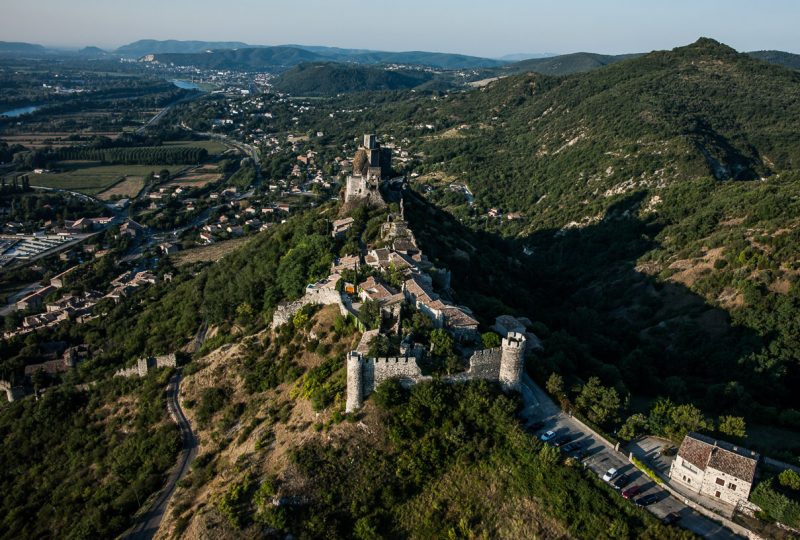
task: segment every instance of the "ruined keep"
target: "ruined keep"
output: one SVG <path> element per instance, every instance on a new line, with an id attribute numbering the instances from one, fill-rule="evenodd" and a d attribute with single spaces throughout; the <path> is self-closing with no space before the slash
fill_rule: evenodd
<path id="1" fill-rule="evenodd" d="M 391 158 L 390 150 L 381 148 L 375 134 L 364 134 L 363 143 L 359 148 L 353 160 L 353 171 L 346 181 L 344 203 L 361 200 L 380 205 L 384 203 L 379 191 L 379 185 L 384 176 L 389 169 Z"/>
<path id="2" fill-rule="evenodd" d="M 356 350 L 348 354 L 346 359 L 347 377 L 346 412 L 353 412 L 361 408 L 364 399 L 372 393 L 379 384 L 389 379 L 397 379 L 403 386 L 409 387 L 419 382 L 433 379 L 429 376 L 423 376 L 416 357 L 400 358 L 366 358 Z M 500 348 L 488 349 L 477 351 L 469 358 L 469 370 L 443 378 L 444 382 L 457 383 L 480 379 L 499 382 L 505 390 L 520 390 L 526 340 L 525 335 L 511 332 L 503 340 Z"/>

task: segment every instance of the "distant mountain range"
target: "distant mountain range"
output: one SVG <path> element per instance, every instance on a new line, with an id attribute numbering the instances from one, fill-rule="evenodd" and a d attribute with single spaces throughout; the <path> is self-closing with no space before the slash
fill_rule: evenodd
<path id="1" fill-rule="evenodd" d="M 10 42 L 0 41 L 0 54 L 44 54 L 47 50 L 41 45 L 19 42 Z"/>
<path id="2" fill-rule="evenodd" d="M 119 47 L 115 52 L 120 55 L 133 56 L 142 56 L 150 54 L 174 54 L 188 54 L 197 53 L 209 50 L 229 49 L 252 48 L 254 46 L 239 42 L 184 41 L 176 40 L 149 40 L 141 40 Z"/>
<path id="3" fill-rule="evenodd" d="M 164 63 L 221 69 L 239 69 L 281 72 L 302 63 L 334 62 L 367 65 L 396 64 L 427 67 L 446 70 L 481 70 L 481 76 L 488 77 L 530 72 L 552 75 L 564 75 L 592 70 L 624 60 L 643 56 L 643 53 L 610 55 L 582 52 L 559 55 L 551 55 L 547 53 L 513 54 L 494 59 L 457 54 L 420 51 L 394 52 L 292 44 L 279 46 L 252 45 L 236 41 L 193 41 L 148 39 L 134 42 L 120 47 L 114 51 L 105 51 L 96 47 L 88 47 L 73 53 L 29 43 L 0 41 L 0 55 L 53 55 L 76 54 L 95 58 L 121 56 L 138 58 L 153 55 L 152 59 Z M 746 54 L 758 59 L 800 71 L 800 55 L 781 51 L 754 51 Z"/>
<path id="4" fill-rule="evenodd" d="M 514 54 L 509 54 L 499 57 L 498 60 L 509 62 L 516 62 L 524 60 L 532 59 L 547 58 L 557 56 L 555 53 L 516 53 Z"/>
<path id="5" fill-rule="evenodd" d="M 756 51 L 747 53 L 752 57 L 774 64 L 781 65 L 788 68 L 800 70 L 800 55 L 781 51 L 771 50 L 766 50 L 764 51 Z"/>
<path id="6" fill-rule="evenodd" d="M 469 69 L 499 67 L 507 63 L 498 60 L 455 54 L 419 51 L 395 52 L 352 50 L 322 47 L 278 46 L 272 47 L 228 49 L 188 54 L 184 53 L 150 53 L 155 61 L 180 65 L 189 65 L 212 68 L 245 69 L 276 71 L 303 62 L 320 62 L 331 61 L 360 64 L 398 64 L 426 66 L 441 69 Z"/>

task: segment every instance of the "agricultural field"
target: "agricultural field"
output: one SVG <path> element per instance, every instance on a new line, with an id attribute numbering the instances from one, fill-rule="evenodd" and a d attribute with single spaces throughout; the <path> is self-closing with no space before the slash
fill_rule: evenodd
<path id="1" fill-rule="evenodd" d="M 135 198 L 141 191 L 145 184 L 144 178 L 140 176 L 126 176 L 125 178 L 97 195 L 99 199 L 106 201 L 114 199 L 115 197 L 124 198 Z"/>
<path id="2" fill-rule="evenodd" d="M 74 162 L 61 162 L 58 166 L 59 172 L 31 175 L 31 185 L 36 186 L 56 188 L 80 192 L 94 196 L 130 178 L 138 178 L 142 180 L 151 172 L 157 173 L 164 168 L 174 174 L 184 171 L 188 166 L 164 165 L 104 165 L 97 162 Z"/>
<path id="3" fill-rule="evenodd" d="M 205 140 L 197 141 L 194 140 L 190 141 L 167 141 L 163 143 L 164 146 L 179 147 L 186 147 L 203 148 L 207 150 L 210 155 L 218 155 L 227 151 L 228 147 L 224 144 L 215 140 Z"/>
<path id="4" fill-rule="evenodd" d="M 2 140 L 10 145 L 19 144 L 30 149 L 35 149 L 49 147 L 57 148 L 70 146 L 76 143 L 68 138 L 75 133 L 69 132 L 32 132 L 21 134 L 11 134 L 3 135 Z M 100 132 L 92 133 L 92 135 L 106 137 L 113 140 L 117 139 L 121 134 L 121 132 L 115 131 Z"/>
<path id="5" fill-rule="evenodd" d="M 169 186 L 175 186 L 197 188 L 203 187 L 209 184 L 220 180 L 223 176 L 215 165 L 211 164 L 207 164 L 192 169 L 183 174 L 179 177 L 171 180 L 166 184 Z"/>

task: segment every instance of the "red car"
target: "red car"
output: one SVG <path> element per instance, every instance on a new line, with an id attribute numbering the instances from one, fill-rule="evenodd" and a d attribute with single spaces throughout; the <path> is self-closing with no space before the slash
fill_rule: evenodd
<path id="1" fill-rule="evenodd" d="M 622 492 L 622 496 L 627 499 L 631 499 L 639 493 L 641 489 L 641 485 L 635 484 L 628 488 Z"/>

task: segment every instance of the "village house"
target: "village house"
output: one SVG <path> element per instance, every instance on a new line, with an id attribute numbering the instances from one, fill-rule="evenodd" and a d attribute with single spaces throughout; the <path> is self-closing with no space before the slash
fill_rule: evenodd
<path id="1" fill-rule="evenodd" d="M 706 495 L 732 505 L 747 500 L 755 478 L 760 457 L 756 452 L 743 448 L 690 431 L 685 437 L 670 470 L 670 479 L 702 495 Z"/>
<path id="2" fill-rule="evenodd" d="M 43 305 L 43 299 L 48 295 L 56 290 L 56 288 L 52 286 L 48 286 L 42 288 L 35 292 L 21 299 L 16 302 L 16 309 L 22 311 L 33 311 L 41 309 Z"/>
<path id="3" fill-rule="evenodd" d="M 370 276 L 366 280 L 359 284 L 359 296 L 364 301 L 371 300 L 378 301 L 395 295 L 396 293 L 379 280 L 376 280 L 374 276 Z"/>
<path id="4" fill-rule="evenodd" d="M 340 258 L 334 260 L 331 265 L 331 273 L 340 273 L 347 270 L 357 271 L 359 267 L 360 263 L 359 256 L 355 255 L 347 255 Z"/>
<path id="5" fill-rule="evenodd" d="M 347 218 L 341 219 L 333 221 L 332 228 L 332 237 L 337 238 L 345 235 L 345 234 L 352 226 L 354 222 L 354 218 L 349 217 Z"/>
<path id="6" fill-rule="evenodd" d="M 50 279 L 50 285 L 56 288 L 61 288 L 64 286 L 66 277 L 79 268 L 79 265 L 76 265 Z"/>

